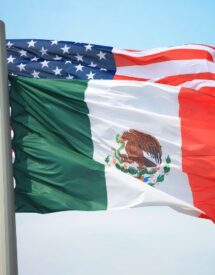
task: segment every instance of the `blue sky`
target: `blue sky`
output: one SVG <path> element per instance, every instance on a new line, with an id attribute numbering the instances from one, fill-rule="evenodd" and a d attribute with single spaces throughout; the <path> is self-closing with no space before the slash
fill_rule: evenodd
<path id="1" fill-rule="evenodd" d="M 90 213 L 71 212 L 46 215 L 21 214 L 17 215 L 17 229 L 19 256 L 19 265 L 20 275 L 84 275 L 88 274 L 99 275 L 143 275 L 177 275 L 186 274 L 193 275 L 214 275 L 215 235 L 215 228 L 212 222 L 186 216 L 163 207 L 152 207 L 125 211 Z M 210 0 L 200 1 L 191 0 L 187 1 L 149 0 L 118 1 L 90 0 L 75 1 L 67 0 L 26 0 L 12 1 L 1 0 L 0 17 L 6 24 L 7 38 L 33 38 L 67 40 L 81 42 L 87 42 L 124 48 L 144 49 L 189 43 L 201 43 L 215 45 L 215 34 L 214 30 L 215 20 L 214 14 L 215 8 L 215 1 Z"/>
<path id="2" fill-rule="evenodd" d="M 189 0 L 174 1 L 168 0 L 152 0 L 148 1 L 142 0 L 120 0 L 116 1 L 92 0 L 73 1 L 69 0 L 48 0 L 44 1 L 40 0 L 22 0 L 10 2 L 11 1 L 1 0 L 1 6 L 0 15 L 7 25 L 7 38 L 38 38 L 55 39 L 95 43 L 105 45 L 112 45 L 122 48 L 132 48 L 141 49 L 188 43 L 205 43 L 214 44 L 214 35 L 213 37 L 215 1 L 210 0 L 201 1 Z"/>

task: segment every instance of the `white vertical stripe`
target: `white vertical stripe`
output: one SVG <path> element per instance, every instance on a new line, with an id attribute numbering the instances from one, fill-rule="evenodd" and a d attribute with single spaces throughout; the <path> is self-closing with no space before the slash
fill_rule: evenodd
<path id="1" fill-rule="evenodd" d="M 149 186 L 146 184 L 124 173 L 118 171 L 118 170 L 106 167 L 105 172 L 106 181 L 108 184 L 108 197 L 111 199 L 108 199 L 108 210 L 123 209 L 135 207 L 148 206 L 168 206 L 180 212 L 190 215 L 194 216 L 198 216 L 203 213 L 202 211 L 190 204 L 176 198 L 166 193 Z"/>
<path id="2" fill-rule="evenodd" d="M 180 119 L 178 115 L 179 108 L 178 103 L 178 98 L 179 88 L 165 85 L 135 81 L 112 81 L 108 80 L 104 81 L 98 81 L 94 80 L 89 82 L 85 95 L 85 100 L 88 106 L 91 125 L 92 138 L 94 147 L 94 159 L 99 162 L 104 163 L 107 156 L 113 154 L 111 148 L 116 147 L 115 136 L 129 129 L 135 129 L 154 136 L 158 139 L 162 147 L 163 156 L 163 160 L 169 155 L 172 161 L 170 174 L 165 177 L 164 182 L 161 182 L 156 188 L 175 196 L 179 199 L 183 199 L 187 202 L 192 203 L 192 196 L 189 185 L 187 176 L 181 170 L 181 140 Z M 113 184 L 107 179 L 108 202 L 111 206 Z"/>

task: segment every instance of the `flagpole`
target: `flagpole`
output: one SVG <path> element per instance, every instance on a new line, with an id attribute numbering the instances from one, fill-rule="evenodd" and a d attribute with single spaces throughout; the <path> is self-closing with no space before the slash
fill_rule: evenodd
<path id="1" fill-rule="evenodd" d="M 7 77 L 6 49 L 5 32 L 5 28 L 4 23 L 0 20 L 0 275 L 18 275 L 17 259 L 16 236 L 15 222 L 14 199 L 13 180 L 12 176 L 11 139 L 10 129 L 9 114 L 9 99 Z"/>

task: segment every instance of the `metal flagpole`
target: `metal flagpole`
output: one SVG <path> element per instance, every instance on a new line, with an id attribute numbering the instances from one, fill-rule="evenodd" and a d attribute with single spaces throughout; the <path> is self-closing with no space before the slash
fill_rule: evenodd
<path id="1" fill-rule="evenodd" d="M 5 28 L 4 23 L 0 20 L 0 275 L 18 275 L 17 260 L 16 236 L 15 223 L 14 199 L 13 180 L 12 176 L 11 137 L 10 131 L 9 112 L 9 99 L 7 77 L 6 49 L 5 34 Z"/>

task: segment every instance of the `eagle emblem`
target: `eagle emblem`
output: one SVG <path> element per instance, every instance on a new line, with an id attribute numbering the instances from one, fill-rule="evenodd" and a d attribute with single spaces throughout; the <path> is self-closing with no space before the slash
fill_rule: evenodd
<path id="1" fill-rule="evenodd" d="M 134 129 L 130 129 L 124 132 L 120 135 L 118 134 L 115 138 L 116 144 L 117 144 L 116 148 L 111 147 L 113 154 L 106 157 L 105 161 L 108 166 L 112 166 L 113 165 L 122 172 L 130 174 L 140 180 L 152 186 L 155 186 L 164 181 L 165 176 L 170 172 L 170 166 L 171 160 L 168 155 L 165 159 L 163 163 L 162 158 L 162 148 L 157 138 L 149 134 Z"/>

